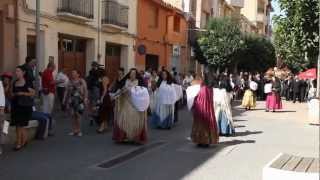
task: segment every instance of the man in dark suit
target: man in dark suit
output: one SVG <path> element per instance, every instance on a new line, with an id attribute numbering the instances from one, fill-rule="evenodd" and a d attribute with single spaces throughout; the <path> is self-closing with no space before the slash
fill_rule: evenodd
<path id="1" fill-rule="evenodd" d="M 306 81 L 305 80 L 301 80 L 300 83 L 300 98 L 301 102 L 305 102 L 306 101 L 306 97 L 307 87 L 308 85 Z"/>
<path id="2" fill-rule="evenodd" d="M 293 84 L 294 80 L 292 76 L 291 76 L 286 80 L 285 84 L 286 82 L 286 100 L 288 101 L 292 100 L 293 96 Z"/>
<path id="3" fill-rule="evenodd" d="M 300 103 L 301 103 L 300 88 L 301 84 L 299 79 L 298 76 L 295 76 L 292 87 L 293 87 L 293 104 L 294 102 L 295 104 L 297 97 Z"/>

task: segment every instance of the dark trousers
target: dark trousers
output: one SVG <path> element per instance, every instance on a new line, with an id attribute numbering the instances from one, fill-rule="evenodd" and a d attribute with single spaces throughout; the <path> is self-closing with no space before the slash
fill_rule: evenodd
<path id="1" fill-rule="evenodd" d="M 292 99 L 292 91 L 290 89 L 286 91 L 286 100 L 289 101 Z"/>
<path id="2" fill-rule="evenodd" d="M 58 99 L 60 103 L 62 111 L 63 110 L 65 110 L 65 104 L 64 106 L 63 101 L 65 93 L 66 88 L 64 87 L 57 87 L 57 93 Z"/>
<path id="3" fill-rule="evenodd" d="M 301 99 L 300 92 L 293 92 L 293 101 L 295 104 L 297 97 L 298 99 L 298 101 L 301 102 Z"/>
<path id="4" fill-rule="evenodd" d="M 301 90 L 300 93 L 300 98 L 301 102 L 305 102 L 305 99 L 306 95 L 305 90 Z"/>

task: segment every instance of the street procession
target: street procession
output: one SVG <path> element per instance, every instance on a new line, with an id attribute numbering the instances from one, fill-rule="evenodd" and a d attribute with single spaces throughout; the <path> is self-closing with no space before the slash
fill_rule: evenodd
<path id="1" fill-rule="evenodd" d="M 52 0 L 6 0 L 0 2 L 0 180 L 83 180 L 92 179 L 183 180 L 213 179 L 234 180 L 318 180 L 320 171 L 319 162 L 320 93 L 319 16 L 320 3 L 315 0 L 238 0 Z"/>

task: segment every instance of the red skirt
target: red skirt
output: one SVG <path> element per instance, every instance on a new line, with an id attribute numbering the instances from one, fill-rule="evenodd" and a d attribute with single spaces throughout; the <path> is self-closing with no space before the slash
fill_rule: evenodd
<path id="1" fill-rule="evenodd" d="M 279 94 L 274 92 L 271 92 L 273 93 L 269 93 L 267 96 L 266 103 L 266 109 L 271 110 L 275 110 L 284 108 L 282 106 L 281 98 Z"/>

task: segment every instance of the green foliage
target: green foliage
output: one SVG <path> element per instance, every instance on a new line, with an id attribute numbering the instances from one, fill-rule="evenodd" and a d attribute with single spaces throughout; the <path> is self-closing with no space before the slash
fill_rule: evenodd
<path id="1" fill-rule="evenodd" d="M 240 28 L 238 23 L 234 20 L 230 18 L 217 18 L 210 20 L 208 24 L 207 31 L 201 33 L 198 41 L 201 51 L 202 51 L 208 65 L 216 67 L 224 67 L 230 64 L 232 59 L 232 56 L 243 47 L 243 43 Z"/>
<path id="2" fill-rule="evenodd" d="M 217 68 L 221 69 L 233 67 L 234 70 L 239 69 L 250 71 L 263 71 L 275 65 L 276 60 L 275 51 L 272 43 L 267 39 L 263 37 L 256 35 L 245 34 L 241 32 L 241 30 L 237 20 L 229 18 L 216 18 L 211 20 L 208 24 L 207 30 L 205 32 L 201 33 L 198 39 L 199 49 L 195 48 L 196 56 L 201 63 L 206 64 L 210 66 L 210 68 Z"/>
<path id="3" fill-rule="evenodd" d="M 274 28 L 275 26 L 274 35 L 274 45 L 275 45 L 277 54 L 279 55 L 286 65 L 297 72 L 315 65 L 319 51 L 319 0 L 277 0 L 284 14 L 274 17 Z"/>
<path id="4" fill-rule="evenodd" d="M 245 48 L 239 51 L 234 57 L 233 63 L 238 67 L 236 68 L 243 70 L 243 71 L 247 71 L 254 72 L 252 71 L 261 72 L 265 72 L 268 68 L 273 67 L 275 66 L 276 60 L 275 50 L 273 45 L 269 39 L 264 38 L 264 37 L 252 34 L 247 34 L 243 36 L 244 42 L 244 46 Z"/>

